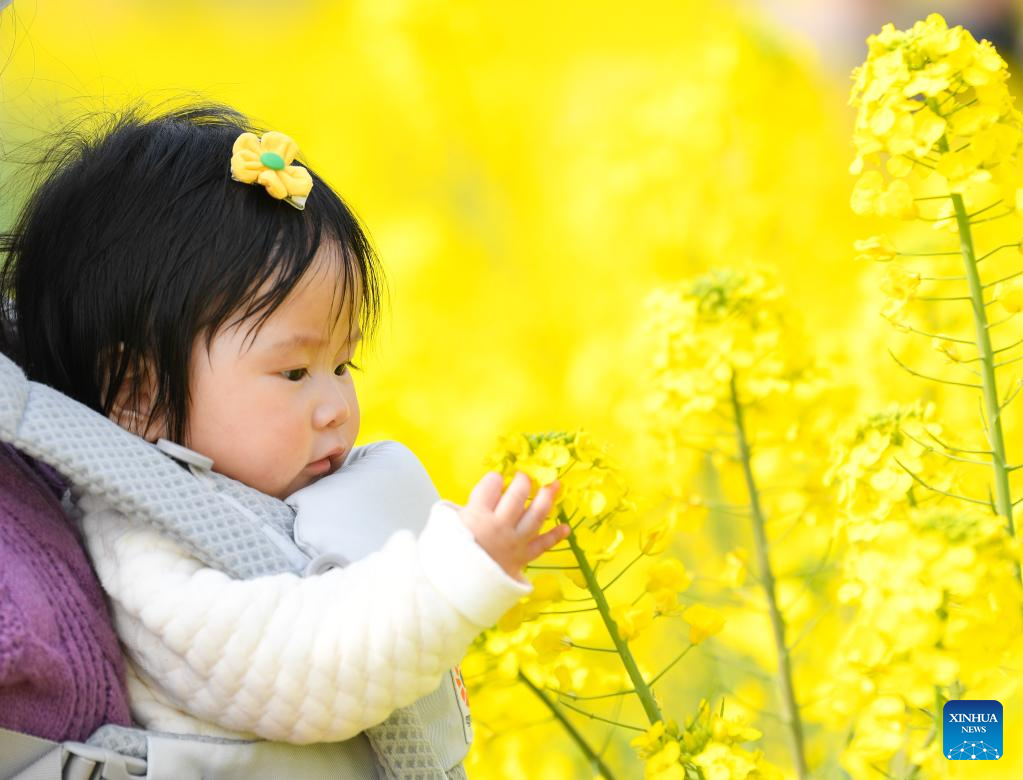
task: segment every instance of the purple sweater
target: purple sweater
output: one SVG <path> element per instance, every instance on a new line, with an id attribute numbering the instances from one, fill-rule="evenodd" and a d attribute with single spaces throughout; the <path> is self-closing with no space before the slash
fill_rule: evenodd
<path id="1" fill-rule="evenodd" d="M 75 528 L 66 517 L 58 498 L 62 488 L 55 476 L 6 445 L 0 444 L 0 726 L 50 739 L 84 741 L 96 728 L 107 723 L 131 725 L 122 658 L 103 595 Z"/>

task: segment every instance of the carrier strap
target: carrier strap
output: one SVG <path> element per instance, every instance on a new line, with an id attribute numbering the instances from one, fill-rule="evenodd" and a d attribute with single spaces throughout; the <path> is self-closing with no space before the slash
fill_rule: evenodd
<path id="1" fill-rule="evenodd" d="M 153 446 L 90 409 L 46 385 L 29 381 L 19 366 L 0 353 L 0 439 L 57 470 L 76 489 L 102 496 L 117 510 L 174 538 L 206 565 L 242 579 L 286 572 L 301 574 L 310 561 L 291 540 L 295 512 L 283 502 L 212 471 L 198 477 Z M 444 780 L 448 777 L 429 741 L 415 707 L 396 710 L 386 721 L 365 731 L 387 780 Z"/>
<path id="2" fill-rule="evenodd" d="M 0 438 L 34 458 L 53 467 L 74 486 L 104 497 L 113 507 L 130 517 L 155 527 L 187 548 L 197 559 L 232 576 L 243 579 L 289 571 L 301 572 L 309 560 L 289 540 L 294 513 L 286 504 L 211 471 L 209 480 L 200 480 L 150 444 L 97 413 L 45 385 L 28 381 L 21 369 L 8 358 L 0 354 Z M 247 518 L 230 499 L 239 502 L 253 513 Z"/>

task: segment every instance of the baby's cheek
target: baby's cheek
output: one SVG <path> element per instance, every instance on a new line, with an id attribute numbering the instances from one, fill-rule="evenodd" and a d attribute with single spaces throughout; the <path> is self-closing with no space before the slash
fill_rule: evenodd
<path id="1" fill-rule="evenodd" d="M 310 484 L 315 480 L 313 476 L 305 474 L 303 470 L 307 464 L 306 457 L 299 457 L 297 453 L 288 453 L 277 447 L 269 450 L 269 457 L 262 461 L 260 469 L 259 479 L 262 484 L 261 491 L 279 498 L 284 498 L 301 488 Z"/>
<path id="2" fill-rule="evenodd" d="M 291 487 L 298 475 L 296 469 L 287 465 L 284 459 L 280 458 L 280 453 L 272 448 L 258 458 L 254 458 L 250 465 L 249 472 L 253 481 L 252 486 L 267 494 L 279 497 L 293 491 Z"/>

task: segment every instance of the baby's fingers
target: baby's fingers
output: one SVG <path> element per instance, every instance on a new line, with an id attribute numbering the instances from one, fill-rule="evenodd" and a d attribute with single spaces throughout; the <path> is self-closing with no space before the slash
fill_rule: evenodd
<path id="1" fill-rule="evenodd" d="M 546 551 L 569 536 L 572 528 L 566 524 L 561 524 L 541 535 L 529 542 L 526 548 L 528 557 L 530 561 L 534 560 Z"/>
<path id="2" fill-rule="evenodd" d="M 531 488 L 531 480 L 524 472 L 517 472 L 498 502 L 495 512 L 499 519 L 505 522 L 510 521 L 516 525 L 523 512 L 523 508 Z"/>
<path id="3" fill-rule="evenodd" d="M 555 497 L 560 487 L 557 481 L 540 489 L 522 516 L 517 525 L 516 530 L 520 535 L 531 536 L 537 532 L 552 509 Z"/>
<path id="4" fill-rule="evenodd" d="M 482 477 L 472 490 L 469 497 L 467 506 L 493 512 L 502 494 L 503 480 L 500 474 L 492 470 Z"/>

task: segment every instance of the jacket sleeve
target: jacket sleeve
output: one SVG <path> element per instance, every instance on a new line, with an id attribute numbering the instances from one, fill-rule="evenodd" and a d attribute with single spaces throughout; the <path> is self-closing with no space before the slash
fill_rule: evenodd
<path id="1" fill-rule="evenodd" d="M 290 573 L 239 581 L 205 566 L 172 540 L 132 521 L 88 495 L 81 500 L 84 535 L 102 585 L 111 598 L 118 633 L 135 665 L 160 688 L 161 697 L 191 715 L 232 730 L 299 744 L 346 740 L 435 689 L 443 673 L 459 661 L 473 639 L 531 589 L 508 576 L 478 545 L 449 502 L 437 501 L 419 538 L 406 530 L 394 534 L 382 549 L 349 566 L 304 579 Z"/>

